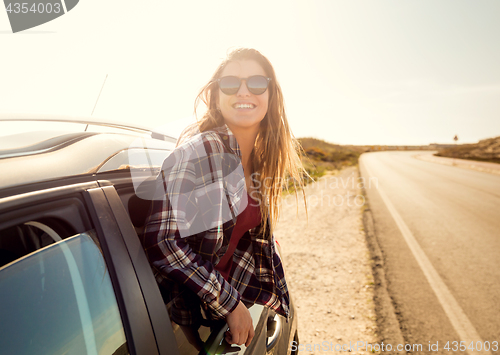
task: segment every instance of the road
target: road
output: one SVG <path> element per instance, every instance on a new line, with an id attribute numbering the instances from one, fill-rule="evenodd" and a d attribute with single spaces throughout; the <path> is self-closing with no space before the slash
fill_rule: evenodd
<path id="1" fill-rule="evenodd" d="M 412 156 L 433 153 L 420 151 L 397 152 L 364 153 L 360 160 L 360 168 L 375 226 L 375 232 L 384 257 L 385 269 L 388 287 L 406 343 L 423 345 L 422 353 L 452 353 L 443 348 L 449 340 L 450 351 L 454 347 L 460 349 L 460 340 L 467 348 L 473 340 L 475 349 L 489 341 L 490 350 L 495 350 L 494 341 L 500 343 L 500 176 L 483 172 L 468 170 L 416 159 Z M 429 345 L 437 342 L 439 352 L 429 350 Z"/>

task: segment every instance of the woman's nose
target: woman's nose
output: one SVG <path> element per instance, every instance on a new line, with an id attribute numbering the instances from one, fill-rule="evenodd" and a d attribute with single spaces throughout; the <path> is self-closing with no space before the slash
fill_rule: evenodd
<path id="1" fill-rule="evenodd" d="M 248 89 L 246 80 L 242 80 L 242 82 L 239 89 L 238 88 L 237 96 L 249 96 L 251 94 L 249 90 Z"/>

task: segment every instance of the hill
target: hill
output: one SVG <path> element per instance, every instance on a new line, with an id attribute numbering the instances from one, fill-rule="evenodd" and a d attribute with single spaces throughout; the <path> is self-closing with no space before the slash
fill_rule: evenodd
<path id="1" fill-rule="evenodd" d="M 298 138 L 308 158 L 326 168 L 327 169 L 339 169 L 345 166 L 349 166 L 357 164 L 359 156 L 362 152 L 366 151 L 365 147 L 349 146 L 344 146 L 330 143 L 314 138 Z"/>
<path id="2" fill-rule="evenodd" d="M 435 155 L 438 156 L 474 160 L 500 163 L 500 135 L 499 137 L 486 139 L 480 141 L 474 144 L 464 144 L 439 150 Z"/>
<path id="3" fill-rule="evenodd" d="M 299 138 L 298 140 L 302 146 L 305 154 L 302 158 L 303 165 L 308 173 L 315 179 L 325 174 L 326 171 L 331 170 L 339 170 L 344 167 L 348 166 L 357 165 L 359 157 L 362 152 L 366 151 L 366 147 L 349 146 L 345 146 L 329 143 L 319 139 L 313 138 Z"/>

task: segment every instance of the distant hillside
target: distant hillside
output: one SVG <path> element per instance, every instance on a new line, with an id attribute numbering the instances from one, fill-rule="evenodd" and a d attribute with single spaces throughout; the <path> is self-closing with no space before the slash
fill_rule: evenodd
<path id="1" fill-rule="evenodd" d="M 314 178 L 322 176 L 326 171 L 340 169 L 346 166 L 357 165 L 359 156 L 362 152 L 366 151 L 366 148 L 353 146 L 343 146 L 326 142 L 325 141 L 313 138 L 300 138 L 298 139 L 304 150 L 305 155 L 302 159 L 303 164 L 309 174 Z"/>
<path id="2" fill-rule="evenodd" d="M 364 147 L 348 146 L 344 146 L 330 143 L 314 138 L 300 138 L 299 140 L 308 158 L 319 163 L 326 168 L 335 169 L 339 169 L 343 167 L 357 164 L 358 162 L 359 155 L 366 150 Z"/>
<path id="3" fill-rule="evenodd" d="M 439 150 L 435 155 L 439 156 L 463 159 L 475 160 L 500 163 L 500 136 L 495 138 L 485 139 L 473 144 L 464 144 Z"/>

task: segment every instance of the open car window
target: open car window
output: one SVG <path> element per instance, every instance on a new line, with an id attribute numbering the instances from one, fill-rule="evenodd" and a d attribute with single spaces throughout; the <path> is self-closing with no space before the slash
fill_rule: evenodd
<path id="1" fill-rule="evenodd" d="M 173 283 L 166 282 L 158 286 L 155 281 L 155 288 L 158 287 L 165 304 L 180 355 L 215 354 L 243 354 L 248 349 L 244 346 L 230 345 L 223 340 L 227 325 L 225 321 L 216 321 L 210 320 L 204 308 L 197 300 L 198 296 L 185 290 L 177 290 Z M 253 321 L 256 337 L 248 353 L 265 353 L 268 345 L 270 350 L 276 345 L 275 340 L 281 335 L 281 327 L 276 327 L 268 334 L 268 325 L 274 322 L 274 316 L 263 306 L 255 304 L 248 308 Z M 137 233 L 135 237 L 142 235 L 151 207 L 151 201 L 144 200 L 137 196 L 132 185 L 123 184 L 116 190 L 123 205 Z M 186 308 L 199 311 L 202 318 L 200 326 L 181 326 L 173 320 L 179 319 L 179 309 Z"/>

